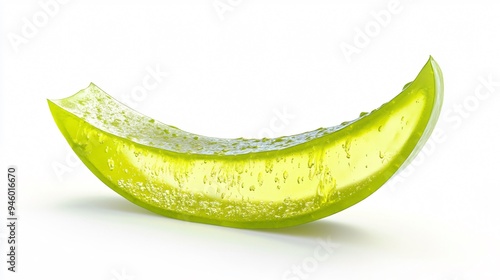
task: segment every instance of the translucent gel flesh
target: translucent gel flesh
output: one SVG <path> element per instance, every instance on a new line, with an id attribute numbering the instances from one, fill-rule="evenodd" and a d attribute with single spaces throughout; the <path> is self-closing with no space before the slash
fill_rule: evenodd
<path id="1" fill-rule="evenodd" d="M 138 113 L 121 104 L 92 84 L 86 89 L 69 98 L 49 102 L 56 123 L 77 154 L 94 173 L 111 188 L 129 200 L 154 212 L 180 219 L 228 226 L 253 228 L 280 227 L 294 225 L 315 220 L 340 211 L 364 199 L 384 183 L 422 146 L 435 124 L 441 106 L 442 90 L 441 74 L 436 63 L 431 58 L 414 82 L 395 98 L 374 111 L 346 124 L 274 139 L 222 139 L 192 134 L 154 120 Z"/>

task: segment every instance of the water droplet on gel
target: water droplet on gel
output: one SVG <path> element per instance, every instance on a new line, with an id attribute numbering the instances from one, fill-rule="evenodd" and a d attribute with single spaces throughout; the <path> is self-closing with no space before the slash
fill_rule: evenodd
<path id="1" fill-rule="evenodd" d="M 259 186 L 262 186 L 263 184 L 263 175 L 260 171 L 258 175 L 258 180 Z"/>
<path id="2" fill-rule="evenodd" d="M 385 155 L 384 154 L 382 151 L 379 151 L 379 158 L 382 159 L 383 159 Z"/>
<path id="3" fill-rule="evenodd" d="M 244 168 L 242 164 L 236 164 L 235 169 L 235 170 L 238 174 L 242 174 L 244 172 Z"/>
<path id="4" fill-rule="evenodd" d="M 252 185 L 249 189 L 251 191 L 255 191 L 255 186 Z"/>
<path id="5" fill-rule="evenodd" d="M 99 133 L 98 136 L 98 141 L 100 144 L 104 144 L 104 141 L 105 137 L 103 133 Z"/>
<path id="6" fill-rule="evenodd" d="M 381 133 L 383 126 L 379 126 L 378 129 L 379 133 L 380 131 Z"/>
<path id="7" fill-rule="evenodd" d="M 362 117 L 368 114 L 368 112 L 361 112 L 359 116 L 360 117 Z"/>
<path id="8" fill-rule="evenodd" d="M 109 158 L 111 159 L 108 159 L 108 165 L 110 170 L 113 171 L 114 169 L 114 163 L 113 159 Z"/>
<path id="9" fill-rule="evenodd" d="M 308 167 L 311 168 L 313 167 L 315 163 L 313 158 L 311 157 L 309 157 L 308 163 Z"/>
<path id="10" fill-rule="evenodd" d="M 314 173 L 313 169 L 310 169 L 309 171 L 309 175 L 308 176 L 309 180 L 313 180 L 314 176 L 315 173 Z M 320 174 L 320 172 L 317 173 Z"/>
<path id="11" fill-rule="evenodd" d="M 288 172 L 286 171 L 283 172 L 283 177 L 285 181 L 286 181 L 286 180 L 288 177 Z"/>
<path id="12" fill-rule="evenodd" d="M 266 161 L 265 166 L 265 172 L 267 173 L 271 173 L 273 169 L 273 165 L 272 161 Z"/>
<path id="13" fill-rule="evenodd" d="M 351 139 L 349 139 L 343 144 L 342 145 L 342 146 L 346 154 L 346 158 L 350 159 L 350 151 L 351 143 Z"/>

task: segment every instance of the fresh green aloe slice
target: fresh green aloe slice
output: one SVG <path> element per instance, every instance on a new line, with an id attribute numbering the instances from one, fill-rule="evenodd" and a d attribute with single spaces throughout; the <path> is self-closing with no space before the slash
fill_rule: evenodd
<path id="1" fill-rule="evenodd" d="M 379 188 L 416 155 L 429 137 L 438 119 L 443 99 L 443 80 L 439 66 L 431 57 L 413 82 L 406 85 L 402 92 L 389 102 L 351 122 L 294 135 L 270 139 L 229 139 L 208 137 L 187 132 L 173 126 L 167 125 L 141 114 L 120 103 L 93 84 L 68 98 L 48 101 L 55 122 L 74 151 L 90 170 L 103 182 L 126 199 L 155 213 L 183 220 L 240 228 L 274 228 L 291 226 L 313 221 L 333 214 L 360 202 Z"/>

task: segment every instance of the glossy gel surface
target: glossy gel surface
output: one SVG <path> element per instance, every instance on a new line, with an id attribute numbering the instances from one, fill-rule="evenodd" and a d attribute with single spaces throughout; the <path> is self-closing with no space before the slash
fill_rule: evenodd
<path id="1" fill-rule="evenodd" d="M 415 80 L 392 100 L 370 113 L 361 115 L 358 119 L 340 125 L 273 139 L 222 139 L 193 134 L 154 120 L 135 111 L 120 103 L 93 84 L 69 98 L 49 101 L 50 109 L 59 128 L 75 152 L 91 171 L 109 187 L 132 202 L 161 215 L 184 220 L 241 228 L 272 228 L 296 225 L 320 219 L 350 207 L 373 193 L 416 155 L 432 132 L 441 108 L 443 93 L 442 74 L 436 62 L 431 57 Z"/>

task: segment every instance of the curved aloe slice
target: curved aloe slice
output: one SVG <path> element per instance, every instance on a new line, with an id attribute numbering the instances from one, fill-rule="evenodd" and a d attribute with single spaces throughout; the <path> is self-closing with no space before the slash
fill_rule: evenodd
<path id="1" fill-rule="evenodd" d="M 48 101 L 55 122 L 75 152 L 91 171 L 109 187 L 132 202 L 161 215 L 189 221 L 244 228 L 270 228 L 290 226 L 317 220 L 350 207 L 373 193 L 416 155 L 430 135 L 437 121 L 442 102 L 443 92 L 442 74 L 436 62 L 431 57 L 413 82 L 391 101 L 353 121 L 300 134 L 272 139 L 221 139 L 192 134 L 149 118 L 121 104 L 93 84 L 74 95 L 65 99 Z"/>

